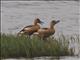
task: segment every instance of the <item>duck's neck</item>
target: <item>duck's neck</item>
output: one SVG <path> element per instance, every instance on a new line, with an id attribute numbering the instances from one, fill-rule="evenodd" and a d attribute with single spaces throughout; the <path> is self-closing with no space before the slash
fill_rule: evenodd
<path id="1" fill-rule="evenodd" d="M 38 23 L 34 23 L 34 24 L 36 28 L 36 29 L 40 29 L 40 25 Z"/>
<path id="2" fill-rule="evenodd" d="M 34 22 L 34 25 L 38 25 L 38 23 Z"/>
<path id="3" fill-rule="evenodd" d="M 50 29 L 54 29 L 54 25 L 50 24 Z"/>

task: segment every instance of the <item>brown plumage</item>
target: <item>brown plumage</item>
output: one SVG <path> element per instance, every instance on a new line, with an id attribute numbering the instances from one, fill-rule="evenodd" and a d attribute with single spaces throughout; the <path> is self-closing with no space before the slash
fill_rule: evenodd
<path id="1" fill-rule="evenodd" d="M 43 39 L 44 39 L 54 34 L 55 33 L 55 29 L 54 28 L 55 24 L 56 24 L 60 21 L 53 21 L 55 20 L 51 21 L 50 26 L 49 28 L 43 28 L 39 29 L 36 33 L 33 34 L 36 35 Z"/>
<path id="2" fill-rule="evenodd" d="M 39 28 L 40 29 L 40 25 L 39 24 L 43 23 L 42 21 L 41 22 L 39 18 L 37 18 L 34 20 L 34 24 L 33 25 L 30 25 L 23 28 L 18 34 L 18 36 L 21 36 L 21 35 L 28 35 L 28 36 L 32 35 L 34 32 L 37 32 Z M 40 23 L 38 24 L 38 23 Z"/>

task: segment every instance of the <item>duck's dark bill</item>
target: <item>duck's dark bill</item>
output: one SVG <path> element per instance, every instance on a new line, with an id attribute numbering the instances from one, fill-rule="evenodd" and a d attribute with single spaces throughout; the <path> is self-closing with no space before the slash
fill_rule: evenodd
<path id="1" fill-rule="evenodd" d="M 45 23 L 41 21 L 40 23 L 42 24 Z"/>
<path id="2" fill-rule="evenodd" d="M 57 21 L 55 22 L 58 23 L 61 21 L 59 20 Z"/>

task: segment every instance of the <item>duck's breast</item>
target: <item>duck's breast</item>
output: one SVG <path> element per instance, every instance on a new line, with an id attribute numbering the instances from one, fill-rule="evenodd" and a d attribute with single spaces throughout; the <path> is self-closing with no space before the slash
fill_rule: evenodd
<path id="1" fill-rule="evenodd" d="M 55 30 L 53 30 L 46 28 L 48 29 L 39 29 L 38 33 L 40 33 L 38 34 L 44 37 L 49 37 L 49 36 L 54 34 L 55 32 Z"/>

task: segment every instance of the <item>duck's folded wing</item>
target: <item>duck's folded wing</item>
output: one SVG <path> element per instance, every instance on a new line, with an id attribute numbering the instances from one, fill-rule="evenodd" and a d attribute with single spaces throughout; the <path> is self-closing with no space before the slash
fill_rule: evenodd
<path id="1" fill-rule="evenodd" d="M 49 28 L 40 28 L 46 30 Z"/>
<path id="2" fill-rule="evenodd" d="M 30 25 L 25 27 L 20 31 L 30 30 L 33 26 L 34 25 Z"/>
<path id="3" fill-rule="evenodd" d="M 42 28 L 37 31 L 39 32 L 45 32 L 49 29 L 47 28 Z"/>
<path id="4" fill-rule="evenodd" d="M 47 33 L 48 29 L 49 28 L 42 28 L 40 29 L 36 32 L 32 35 L 37 35 Z"/>
<path id="5" fill-rule="evenodd" d="M 29 28 L 34 26 L 32 25 L 30 25 L 23 28 Z"/>

